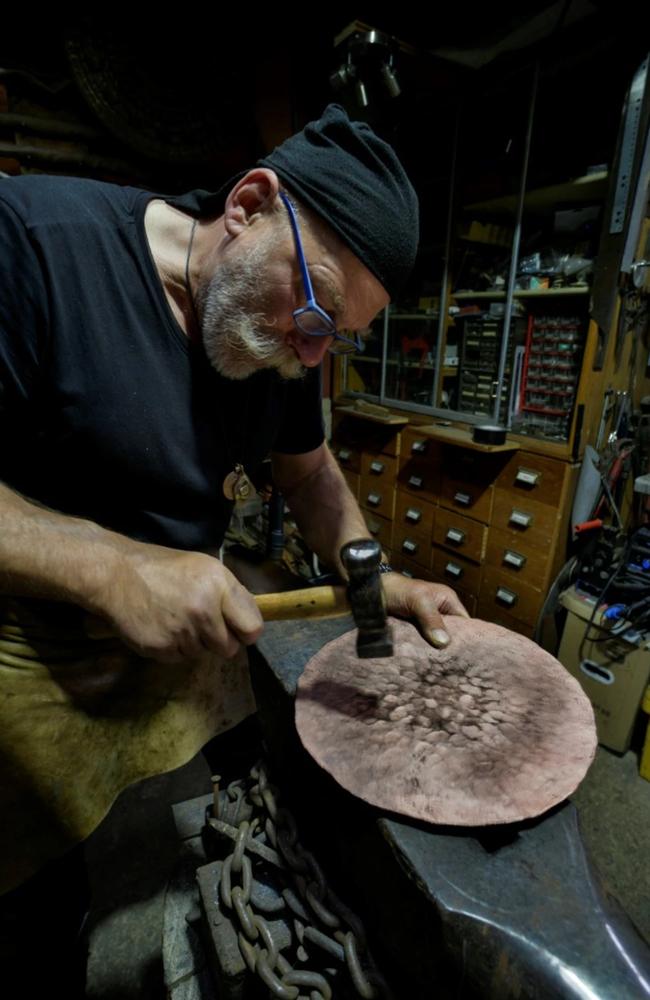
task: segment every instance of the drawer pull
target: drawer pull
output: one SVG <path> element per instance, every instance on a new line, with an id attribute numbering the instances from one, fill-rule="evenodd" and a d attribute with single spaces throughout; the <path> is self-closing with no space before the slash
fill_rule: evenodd
<path id="1" fill-rule="evenodd" d="M 415 524 L 419 523 L 422 517 L 422 512 L 415 508 L 408 508 L 405 515 L 405 519 Z"/>
<path id="2" fill-rule="evenodd" d="M 416 554 L 418 546 L 417 543 L 409 539 L 404 539 L 402 546 L 402 550 L 410 554 Z"/>
<path id="3" fill-rule="evenodd" d="M 401 571 L 401 575 L 402 575 L 408 578 L 413 579 L 413 573 L 407 570 L 403 569 Z"/>
<path id="4" fill-rule="evenodd" d="M 411 486 L 417 488 L 423 488 L 423 478 L 418 476 L 413 475 L 409 478 L 408 483 Z"/>
<path id="5" fill-rule="evenodd" d="M 520 467 L 517 472 L 515 479 L 515 483 L 527 486 L 537 486 L 540 479 L 540 472 Z"/>
<path id="6" fill-rule="evenodd" d="M 513 550 L 505 549 L 502 562 L 517 569 L 521 569 L 526 562 L 526 556 L 523 555 Z"/>
<path id="7" fill-rule="evenodd" d="M 349 449 L 341 448 L 338 453 L 339 460 L 342 462 L 348 462 L 351 457 L 351 453 Z"/>
<path id="8" fill-rule="evenodd" d="M 509 607 L 511 607 L 515 605 L 518 599 L 518 595 L 504 587 L 497 587 L 496 596 L 496 600 Z"/>
<path id="9" fill-rule="evenodd" d="M 462 576 L 464 571 L 462 567 L 457 564 L 450 561 L 446 564 L 445 569 L 445 573 L 457 579 L 458 579 Z"/>
<path id="10" fill-rule="evenodd" d="M 458 545 L 462 545 L 464 541 L 466 536 L 464 532 L 459 529 L 455 528 L 449 528 L 446 534 L 446 540 L 453 543 Z"/>
<path id="11" fill-rule="evenodd" d="M 519 527 L 525 528 L 525 529 L 530 527 L 532 523 L 532 515 L 523 511 L 513 508 L 509 518 L 509 522 Z"/>
<path id="12" fill-rule="evenodd" d="M 374 522 L 372 519 L 368 519 L 366 522 L 369 532 L 373 535 L 379 534 L 380 530 L 380 525 L 378 522 Z"/>
<path id="13" fill-rule="evenodd" d="M 412 443 L 411 449 L 411 453 L 416 454 L 425 454 L 428 449 L 428 443 L 430 442 L 426 441 L 416 441 Z"/>
<path id="14" fill-rule="evenodd" d="M 385 470 L 385 466 L 382 462 L 378 461 L 373 461 L 370 465 L 370 471 L 375 474 L 380 475 Z"/>
<path id="15" fill-rule="evenodd" d="M 460 491 L 454 494 L 454 501 L 459 504 L 463 506 L 469 506 L 472 502 L 472 495 Z"/>
<path id="16" fill-rule="evenodd" d="M 382 496 L 376 493 L 369 493 L 367 497 L 367 502 L 373 506 L 379 506 L 382 501 Z"/>

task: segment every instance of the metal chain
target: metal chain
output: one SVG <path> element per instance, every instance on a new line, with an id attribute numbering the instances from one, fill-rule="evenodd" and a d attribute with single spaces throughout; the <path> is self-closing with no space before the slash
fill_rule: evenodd
<path id="1" fill-rule="evenodd" d="M 389 988 L 377 970 L 367 948 L 366 937 L 361 921 L 328 887 L 324 874 L 314 855 L 301 845 L 294 816 L 279 803 L 277 790 L 270 782 L 266 765 L 262 760 L 252 769 L 248 780 L 233 782 L 215 801 L 216 816 L 209 818 L 209 826 L 231 845 L 222 867 L 219 889 L 222 908 L 229 913 L 237 931 L 240 950 L 247 966 L 268 988 L 269 996 L 283 1000 L 331 1000 L 333 994 L 331 981 L 347 969 L 347 982 L 356 995 L 367 1000 L 392 997 Z M 255 873 L 269 872 L 269 866 L 275 877 L 283 883 L 277 904 L 262 903 L 256 888 Z M 290 945 L 283 939 L 282 948 L 296 957 L 294 966 L 283 952 L 264 913 L 282 917 L 292 932 Z"/>

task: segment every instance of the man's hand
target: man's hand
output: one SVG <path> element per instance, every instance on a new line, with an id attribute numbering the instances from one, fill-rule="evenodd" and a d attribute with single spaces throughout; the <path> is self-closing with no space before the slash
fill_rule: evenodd
<path id="1" fill-rule="evenodd" d="M 124 642 L 142 656 L 165 662 L 178 662 L 190 660 L 210 650 L 228 659 L 234 657 L 242 644 L 249 645 L 259 637 L 263 626 L 262 617 L 252 596 L 223 564 L 211 556 L 193 552 L 183 552 L 152 545 L 139 545 L 136 551 L 122 559 L 97 598 L 95 613 L 108 621 Z"/>
<path id="2" fill-rule="evenodd" d="M 451 588 L 444 585 L 408 578 L 397 572 L 393 572 L 382 575 L 382 580 L 388 613 L 406 618 L 415 618 L 425 638 L 434 646 L 440 648 L 448 645 L 450 638 L 444 627 L 442 615 L 457 615 L 463 617 L 470 617 L 457 595 Z"/>

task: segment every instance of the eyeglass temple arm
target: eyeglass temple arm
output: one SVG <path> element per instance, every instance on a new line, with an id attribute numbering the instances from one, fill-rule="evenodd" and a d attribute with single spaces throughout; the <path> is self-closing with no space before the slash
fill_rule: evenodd
<path id="1" fill-rule="evenodd" d="M 280 196 L 287 208 L 298 252 L 298 258 L 303 282 L 307 298 L 307 304 L 311 305 L 315 304 L 315 299 L 311 282 L 302 246 L 295 210 L 291 202 L 284 192 L 279 192 Z"/>

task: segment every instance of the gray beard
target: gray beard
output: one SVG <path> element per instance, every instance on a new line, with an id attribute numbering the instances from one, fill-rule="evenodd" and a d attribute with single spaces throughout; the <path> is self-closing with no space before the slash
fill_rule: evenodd
<path id="1" fill-rule="evenodd" d="M 204 347 L 211 363 L 222 376 L 235 380 L 246 379 L 260 369 L 276 369 L 284 379 L 302 378 L 306 371 L 293 350 L 279 339 L 277 331 L 270 325 L 260 307 L 262 300 L 262 263 L 268 252 L 268 247 L 261 243 L 252 248 L 246 257 L 235 262 L 224 261 L 209 281 L 198 291 L 197 304 Z"/>

